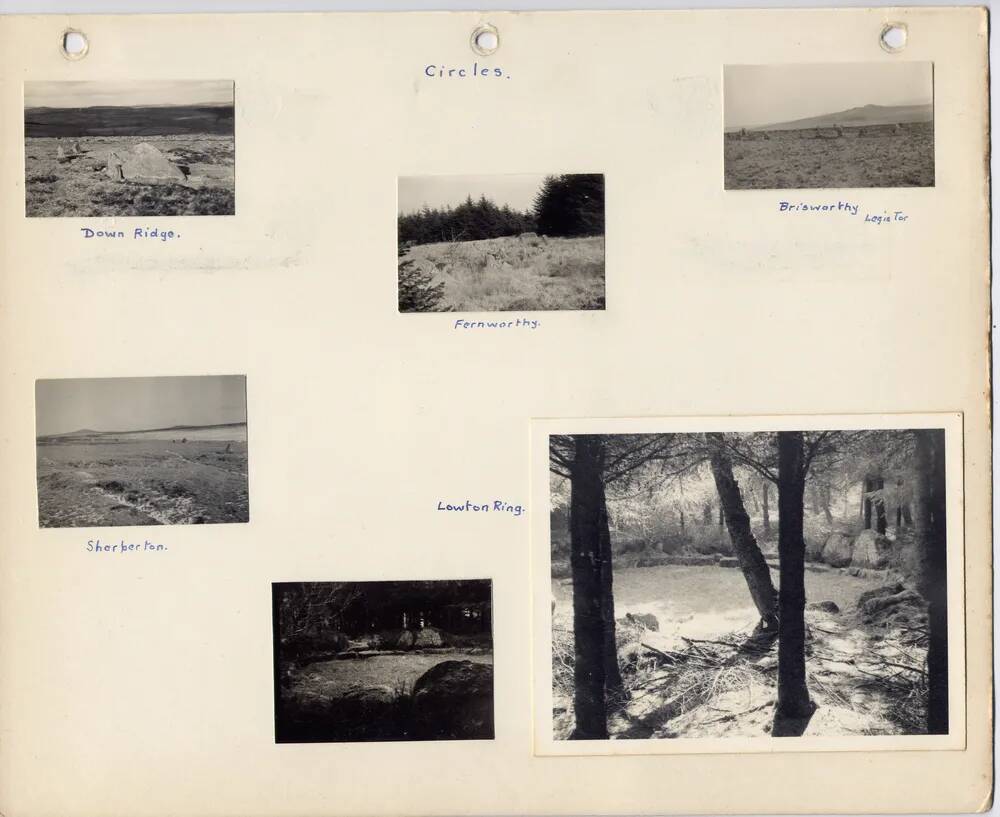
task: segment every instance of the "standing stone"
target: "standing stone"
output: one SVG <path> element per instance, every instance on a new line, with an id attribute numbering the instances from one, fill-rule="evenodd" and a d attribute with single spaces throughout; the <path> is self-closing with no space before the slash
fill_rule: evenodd
<path id="1" fill-rule="evenodd" d="M 106 173 L 113 181 L 124 181 L 124 176 L 122 171 L 123 161 L 120 155 L 116 151 L 111 151 L 108 156 Z"/>
<path id="2" fill-rule="evenodd" d="M 834 567 L 846 567 L 851 563 L 853 555 L 852 544 L 850 537 L 843 533 L 836 532 L 830 534 L 823 547 L 822 554 L 822 561 Z"/>
<path id="3" fill-rule="evenodd" d="M 878 569 L 886 567 L 889 563 L 892 552 L 891 541 L 870 529 L 862 531 L 854 541 L 853 548 L 852 565 L 856 567 Z"/>

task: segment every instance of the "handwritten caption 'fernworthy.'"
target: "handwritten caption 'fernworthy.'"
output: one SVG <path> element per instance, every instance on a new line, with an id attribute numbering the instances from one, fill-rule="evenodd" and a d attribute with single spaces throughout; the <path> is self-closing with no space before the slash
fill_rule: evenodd
<path id="1" fill-rule="evenodd" d="M 526 319 L 518 318 L 514 320 L 488 321 L 481 320 L 477 321 L 472 321 L 459 318 L 454 321 L 453 329 L 503 329 L 522 328 L 534 330 L 540 326 L 540 321 L 536 319 Z"/>
<path id="2" fill-rule="evenodd" d="M 134 542 L 130 543 L 122 540 L 116 543 L 106 543 L 97 538 L 96 540 L 87 540 L 86 550 L 89 552 L 100 553 L 117 553 L 121 554 L 143 552 L 159 552 L 168 550 L 164 544 L 153 543 L 145 539 L 142 543 Z"/>
<path id="3" fill-rule="evenodd" d="M 526 510 L 522 505 L 499 500 L 488 501 L 480 503 L 474 503 L 470 500 L 457 504 L 451 504 L 439 500 L 437 504 L 437 510 L 445 512 L 476 513 L 506 513 L 516 517 L 523 515 Z"/>
<path id="4" fill-rule="evenodd" d="M 130 238 L 134 240 L 139 239 L 151 239 L 165 242 L 180 238 L 180 233 L 170 230 L 165 230 L 158 228 L 137 227 L 131 230 L 97 230 L 81 226 L 80 231 L 84 239 L 108 239 L 112 240 Z"/>
<path id="5" fill-rule="evenodd" d="M 851 217 L 857 217 L 861 212 L 860 204 L 839 200 L 836 202 L 818 203 L 778 201 L 778 212 L 797 213 L 823 213 L 836 212 Z M 880 213 L 864 212 L 864 222 L 876 225 L 883 225 L 896 222 L 904 222 L 908 220 L 908 216 L 902 211 L 897 210 L 893 211 L 884 210 Z"/>

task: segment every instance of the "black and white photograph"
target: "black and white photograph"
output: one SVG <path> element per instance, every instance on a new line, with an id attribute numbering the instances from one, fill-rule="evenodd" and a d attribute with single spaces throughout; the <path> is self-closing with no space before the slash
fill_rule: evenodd
<path id="1" fill-rule="evenodd" d="M 573 174 L 551 175 L 486 175 L 400 177 L 398 184 L 398 302 L 400 313 L 589 310 L 605 310 L 605 219 L 604 178 L 602 174 Z"/>
<path id="2" fill-rule="evenodd" d="M 36 437 L 39 526 L 45 528 L 241 523 L 249 522 L 246 376 L 194 376 L 56 379 L 36 381 Z"/>
<path id="3" fill-rule="evenodd" d="M 933 64 L 928 62 L 754 65 L 729 65 L 724 67 L 724 138 L 725 188 L 729 190 L 750 189 L 928 187 L 935 185 Z"/>
<path id="4" fill-rule="evenodd" d="M 755 738 L 855 738 L 949 734 L 949 645 L 945 429 L 934 428 L 630 434 L 547 434 L 550 483 L 552 737 L 554 741 Z"/>
<path id="5" fill-rule="evenodd" d="M 478 580 L 346 581 L 276 583 L 272 585 L 275 716 L 276 743 L 465 740 L 485 740 L 494 738 L 492 610 L 492 581 Z"/>
<path id="6" fill-rule="evenodd" d="M 30 217 L 93 217 L 231 215 L 235 213 L 234 83 L 230 81 L 184 80 L 180 81 L 29 81 L 24 84 L 25 166 L 26 215 Z"/>

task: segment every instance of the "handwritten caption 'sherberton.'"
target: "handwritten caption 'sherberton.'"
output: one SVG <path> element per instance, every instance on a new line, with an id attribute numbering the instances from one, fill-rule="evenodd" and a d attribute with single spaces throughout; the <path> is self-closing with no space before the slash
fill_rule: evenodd
<path id="1" fill-rule="evenodd" d="M 146 539 L 141 543 L 122 540 L 116 543 L 106 543 L 97 538 L 96 540 L 87 540 L 86 550 L 89 552 L 100 553 L 116 553 L 123 554 L 128 553 L 151 552 L 159 552 L 166 551 L 167 547 L 162 544 L 153 543 Z"/>

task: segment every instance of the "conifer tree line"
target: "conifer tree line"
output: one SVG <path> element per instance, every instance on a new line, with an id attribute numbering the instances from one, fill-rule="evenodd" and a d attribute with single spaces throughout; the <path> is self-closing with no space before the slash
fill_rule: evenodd
<path id="1" fill-rule="evenodd" d="M 602 235 L 604 231 L 604 179 L 602 174 L 567 174 L 546 176 L 529 210 L 522 212 L 505 205 L 499 206 L 483 194 L 476 200 L 470 195 L 457 207 L 432 208 L 426 205 L 420 211 L 398 216 L 398 246 L 430 243 L 468 241 L 514 236 L 527 232 L 553 237 L 580 237 Z"/>

